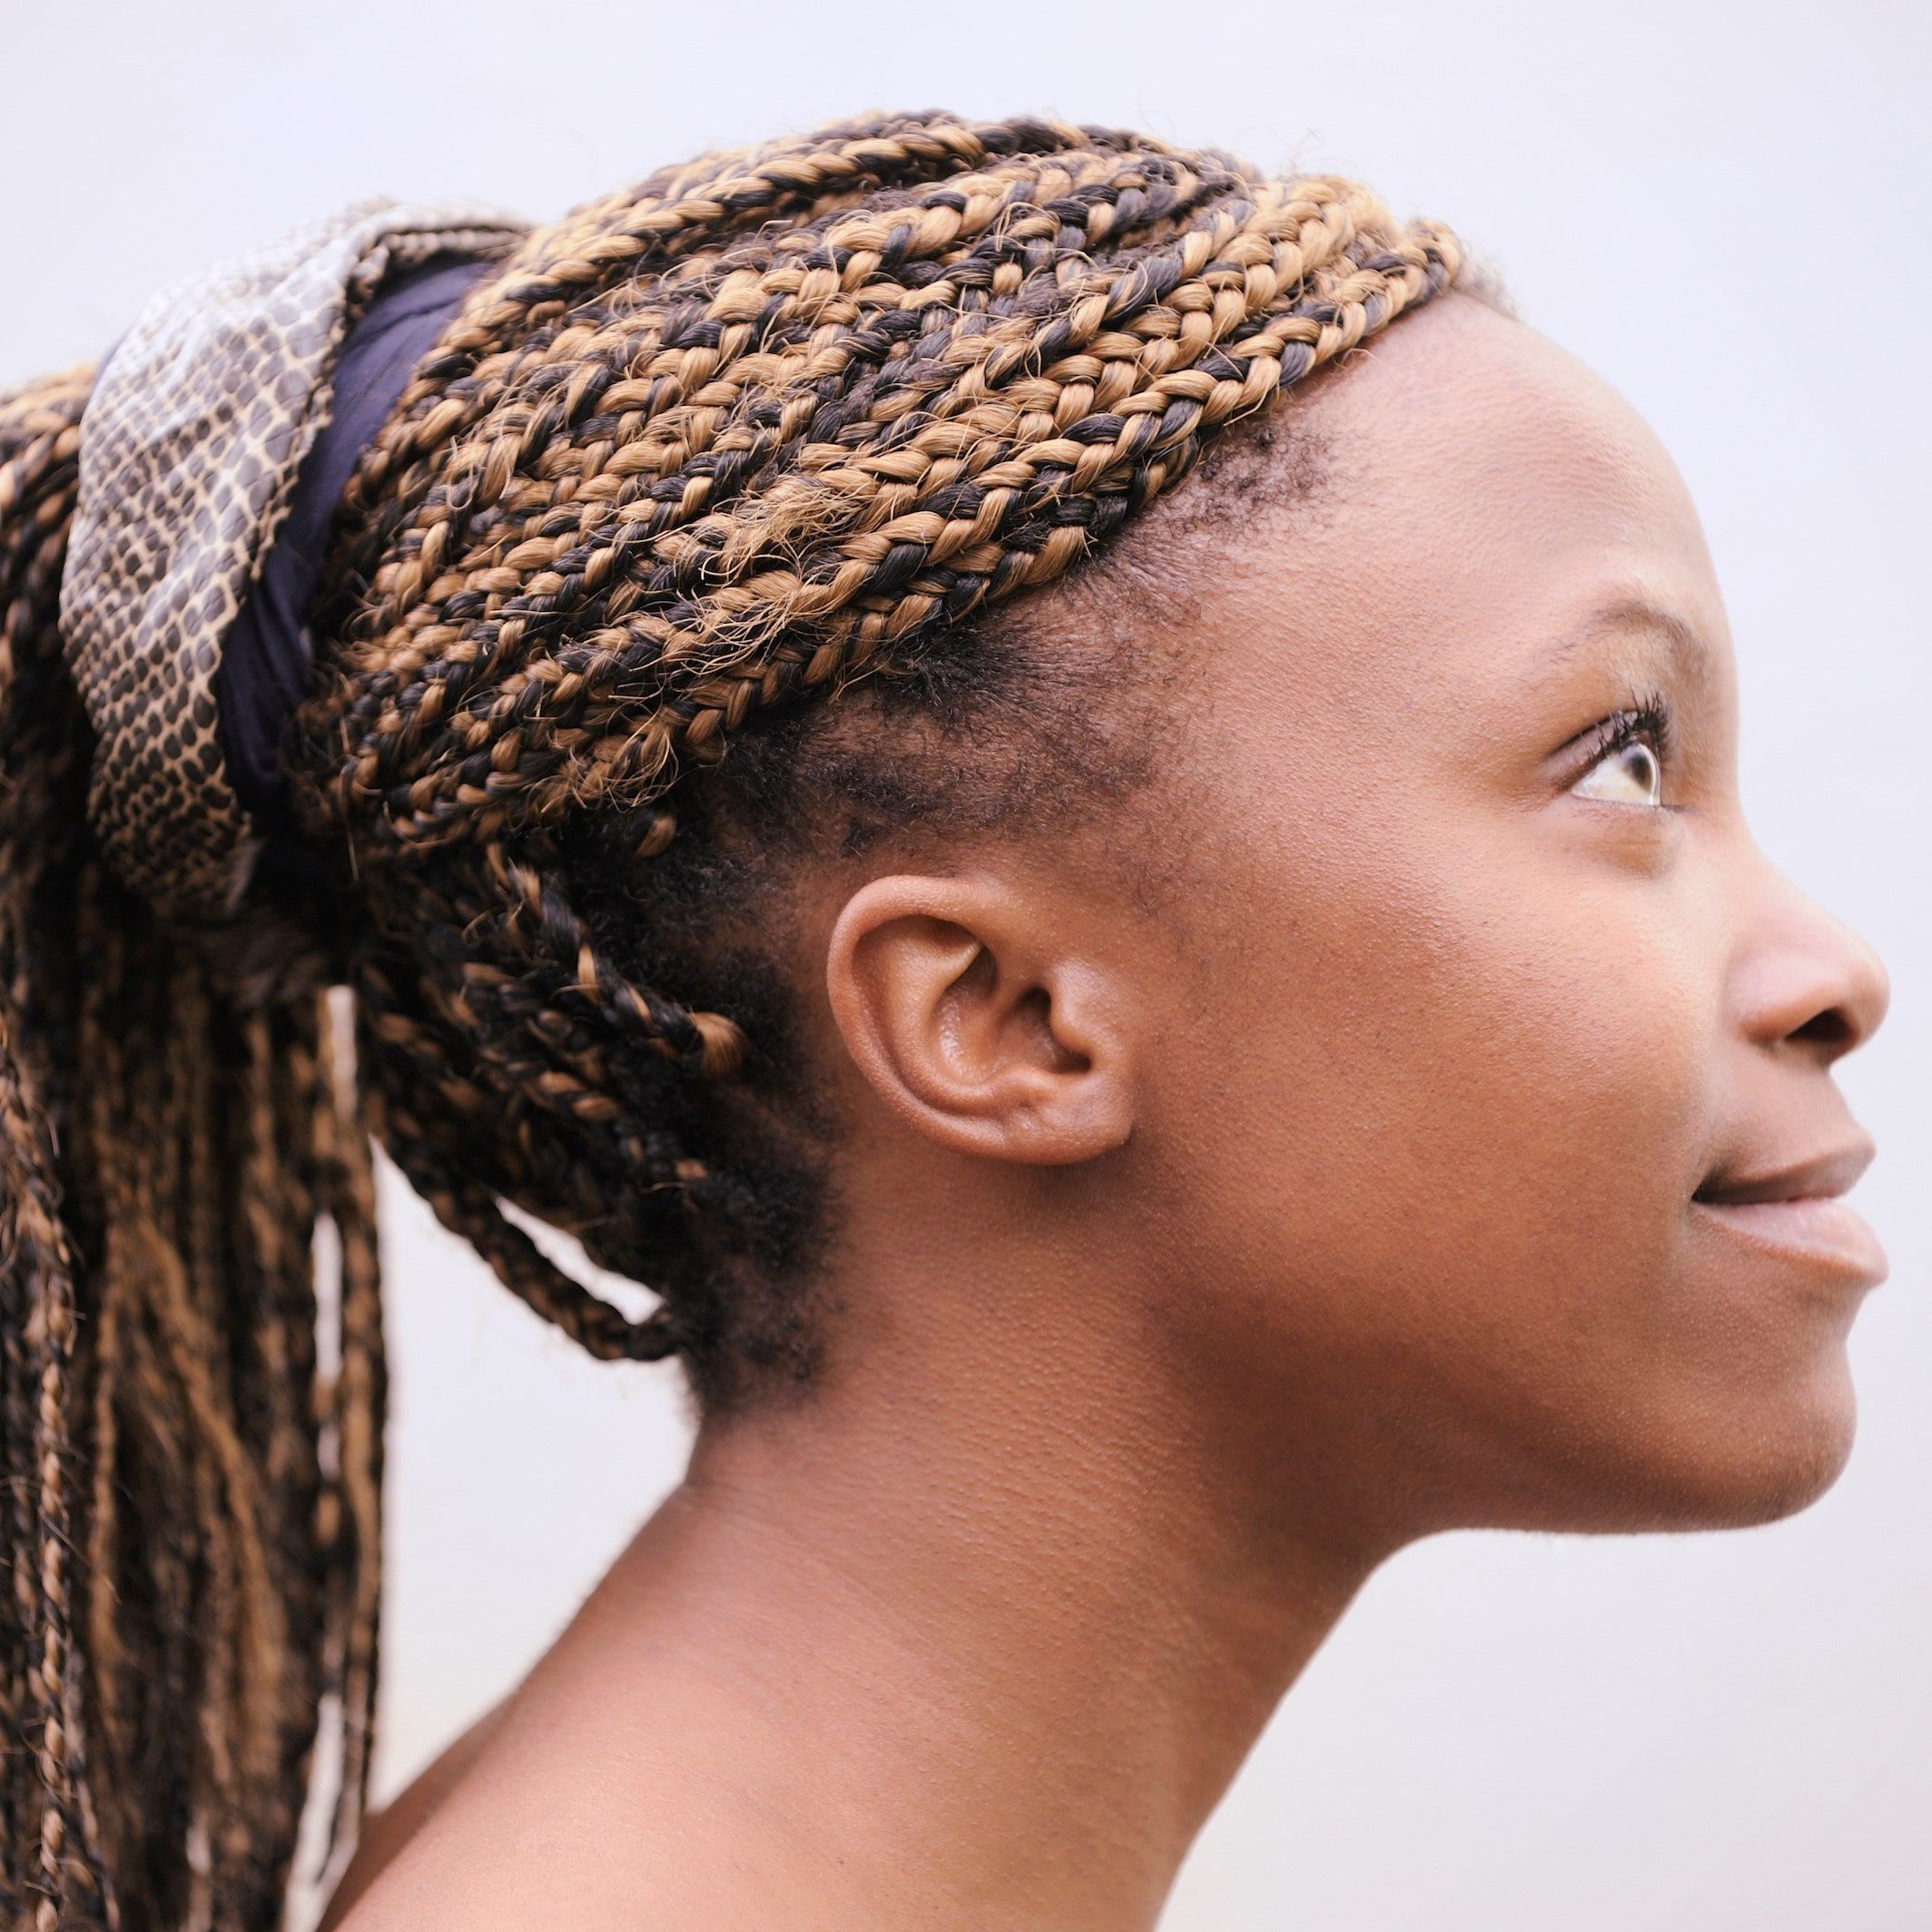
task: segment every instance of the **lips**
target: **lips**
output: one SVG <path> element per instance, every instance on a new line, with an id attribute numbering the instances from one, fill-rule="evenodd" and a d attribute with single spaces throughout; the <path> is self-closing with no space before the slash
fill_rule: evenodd
<path id="1" fill-rule="evenodd" d="M 1760 1167 L 1739 1176 L 1721 1171 L 1710 1176 L 1697 1189 L 1694 1198 L 1701 1202 L 1737 1204 L 1764 1203 L 1815 1197 L 1833 1198 L 1849 1191 L 1875 1157 L 1876 1148 L 1868 1137 L 1861 1136 L 1837 1148 L 1777 1167 Z"/>
<path id="2" fill-rule="evenodd" d="M 1696 1191 L 1690 1206 L 1703 1222 L 1765 1253 L 1803 1259 L 1876 1286 L 1887 1277 L 1889 1261 L 1877 1236 L 1864 1218 L 1838 1198 L 1850 1189 L 1872 1160 L 1877 1148 L 1868 1138 L 1861 1137 L 1838 1148 L 1778 1166 L 1763 1165 L 1744 1173 L 1713 1173 Z"/>

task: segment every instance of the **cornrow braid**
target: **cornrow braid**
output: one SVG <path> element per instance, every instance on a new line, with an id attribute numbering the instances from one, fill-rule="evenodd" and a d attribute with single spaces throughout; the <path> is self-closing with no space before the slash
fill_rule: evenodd
<path id="1" fill-rule="evenodd" d="M 1456 240 L 1334 176 L 1266 176 L 1237 159 L 1119 131 L 931 113 L 877 116 L 671 168 L 495 251 L 362 456 L 340 504 L 311 624 L 319 656 L 283 754 L 293 832 L 239 906 L 197 926 L 153 908 L 116 875 L 87 819 L 93 731 L 60 645 L 59 604 L 91 370 L 0 395 L 0 1523 L 9 1572 L 0 1640 L 0 1922 L 262 1929 L 278 1923 L 314 1762 L 340 1761 L 333 1830 L 346 1848 L 363 1805 L 375 1686 L 383 1373 L 370 1138 L 532 1308 L 600 1357 L 683 1360 L 707 1407 L 812 1368 L 816 1339 L 786 1284 L 824 1237 L 828 1190 L 803 1148 L 814 1100 L 789 1062 L 786 976 L 762 951 L 756 883 L 822 838 L 828 794 L 869 823 L 937 807 L 911 754 L 871 761 L 850 742 L 903 706 L 935 724 L 941 766 L 958 718 L 1039 712 L 1027 643 L 994 610 L 1064 577 L 1192 470 L 1214 439 L 1458 276 Z M 530 1217 L 577 1237 L 590 1259 L 651 1289 L 656 1307 L 636 1318 L 589 1292 L 527 1227 Z M 1051 756 L 1084 781 L 1085 732 L 1062 731 Z"/>

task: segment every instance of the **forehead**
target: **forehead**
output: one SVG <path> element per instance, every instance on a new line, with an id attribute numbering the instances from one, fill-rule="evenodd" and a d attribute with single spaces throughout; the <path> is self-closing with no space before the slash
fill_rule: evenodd
<path id="1" fill-rule="evenodd" d="M 1609 385 L 1533 329 L 1453 293 L 1393 325 L 1335 370 L 1284 400 L 1321 447 L 1326 477 L 1315 505 L 1287 503 L 1237 546 L 1202 616 L 1230 646 L 1256 646 L 1306 688 L 1310 677 L 1375 692 L 1393 679 L 1464 682 L 1471 675 L 1533 674 L 1539 662 L 1604 610 L 1651 605 L 1717 647 L 1724 622 L 1700 527 L 1681 477 L 1652 431 Z"/>
<path id="2" fill-rule="evenodd" d="M 1452 294 L 1394 324 L 1292 399 L 1335 458 L 1338 482 L 1350 503 L 1383 522 L 1422 518 L 1434 525 L 1448 512 L 1459 527 L 1474 534 L 1491 521 L 1531 516 L 1533 526 L 1554 533 L 1565 508 L 1587 517 L 1598 536 L 1654 535 L 1650 526 L 1689 507 L 1671 459 L 1642 419 L 1606 381 L 1538 331 L 1473 300 Z"/>

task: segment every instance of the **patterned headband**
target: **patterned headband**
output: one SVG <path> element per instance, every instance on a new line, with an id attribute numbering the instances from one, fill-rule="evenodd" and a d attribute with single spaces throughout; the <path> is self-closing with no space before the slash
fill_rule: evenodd
<path id="1" fill-rule="evenodd" d="M 335 507 L 359 458 L 471 285 L 527 231 L 521 220 L 467 202 L 407 204 L 379 197 L 351 206 L 157 291 L 110 352 L 81 419 L 78 503 L 60 591 L 63 649 L 96 735 L 88 819 L 118 872 L 169 916 L 216 921 L 233 910 L 281 815 L 277 746 L 302 691 L 310 652 L 304 619 Z"/>

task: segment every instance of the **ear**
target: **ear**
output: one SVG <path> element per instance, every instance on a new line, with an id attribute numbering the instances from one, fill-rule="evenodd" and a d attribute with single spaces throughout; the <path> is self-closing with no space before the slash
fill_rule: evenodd
<path id="1" fill-rule="evenodd" d="M 1108 974 L 1060 943 L 1060 926 L 1040 905 L 991 879 L 901 876 L 872 880 L 845 903 L 827 950 L 827 988 L 833 1012 L 852 1059 L 887 1107 L 926 1137 L 962 1152 L 1044 1166 L 1079 1163 L 1124 1144 L 1134 1124 L 1129 1060 Z"/>

